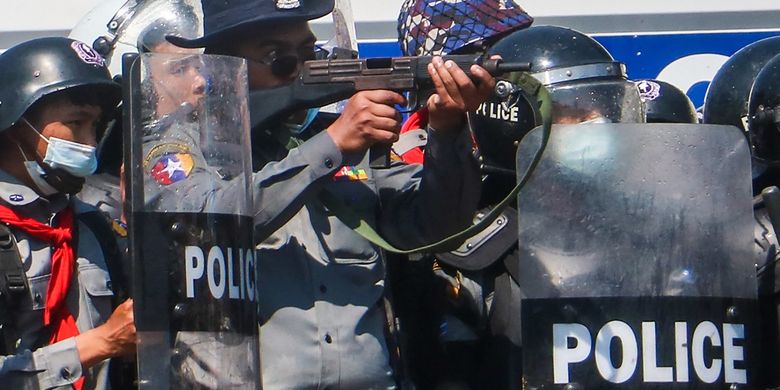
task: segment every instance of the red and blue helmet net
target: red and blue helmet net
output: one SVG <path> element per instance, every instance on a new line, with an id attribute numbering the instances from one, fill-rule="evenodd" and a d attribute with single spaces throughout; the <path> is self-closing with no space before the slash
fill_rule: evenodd
<path id="1" fill-rule="evenodd" d="M 409 56 L 432 55 L 445 55 L 469 45 L 501 36 L 515 30 L 530 26 L 533 20 L 522 8 L 511 0 L 406 0 L 402 5 L 398 20 L 399 43 L 403 54 Z"/>

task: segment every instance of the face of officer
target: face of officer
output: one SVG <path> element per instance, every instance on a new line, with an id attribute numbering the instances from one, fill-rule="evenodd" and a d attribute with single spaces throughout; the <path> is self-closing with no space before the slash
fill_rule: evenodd
<path id="1" fill-rule="evenodd" d="M 298 22 L 267 26 L 261 26 L 234 36 L 230 43 L 224 43 L 216 47 L 206 48 L 207 53 L 231 55 L 247 59 L 248 67 L 249 89 L 253 90 L 273 88 L 291 83 L 298 76 L 303 62 L 315 59 L 315 43 L 316 39 L 307 22 Z"/>
<path id="2" fill-rule="evenodd" d="M 80 190 L 86 176 L 92 174 L 97 167 L 97 161 L 95 153 L 97 127 L 103 122 L 103 111 L 98 100 L 100 96 L 95 90 L 82 89 L 49 94 L 35 103 L 5 135 L 10 142 L 3 141 L 5 147 L 3 151 L 4 155 L 18 155 L 19 159 L 4 159 L 5 164 L 3 168 L 32 188 L 38 188 L 45 196 L 57 192 L 74 194 Z M 41 180 L 46 180 L 49 189 L 42 189 Z"/>
<path id="3" fill-rule="evenodd" d="M 194 107 L 198 107 L 206 93 L 207 82 L 201 71 L 203 65 L 202 60 L 198 55 L 185 56 L 185 55 L 149 61 L 149 71 L 154 83 L 154 87 L 157 98 L 157 114 L 161 116 L 171 113 L 184 104 L 188 104 Z M 197 53 L 196 50 L 179 48 L 167 42 L 162 42 L 153 48 L 152 52 L 161 53 L 180 54 Z"/>
<path id="4" fill-rule="evenodd" d="M 28 119 L 31 125 L 41 133 L 42 137 L 38 137 L 33 133 L 27 133 L 25 137 L 33 141 L 36 154 L 40 157 L 45 156 L 49 145 L 44 139 L 56 138 L 85 145 L 96 146 L 96 130 L 102 118 L 102 110 L 99 106 L 91 105 L 77 105 L 65 98 L 61 98 L 41 108 L 38 114 Z"/>

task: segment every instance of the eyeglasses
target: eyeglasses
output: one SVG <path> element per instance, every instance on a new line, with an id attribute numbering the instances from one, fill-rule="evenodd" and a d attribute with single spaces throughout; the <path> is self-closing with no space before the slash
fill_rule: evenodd
<path id="1" fill-rule="evenodd" d="M 318 53 L 325 50 L 317 46 L 314 50 L 307 48 L 299 48 L 295 54 L 288 51 L 281 51 L 275 50 L 270 52 L 263 59 L 248 59 L 254 62 L 263 64 L 270 67 L 273 75 L 280 78 L 287 78 L 294 74 L 298 69 L 299 65 L 306 61 L 314 60 L 320 57 Z"/>

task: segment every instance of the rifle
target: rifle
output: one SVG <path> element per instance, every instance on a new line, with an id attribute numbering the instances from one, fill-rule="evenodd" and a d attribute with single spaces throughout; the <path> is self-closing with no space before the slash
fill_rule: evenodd
<path id="1" fill-rule="evenodd" d="M 324 106 L 348 98 L 359 91 L 372 90 L 389 90 L 401 93 L 407 93 L 407 109 L 416 110 L 423 106 L 435 91 L 433 83 L 427 69 L 433 58 L 429 56 L 384 58 L 315 60 L 305 62 L 299 76 L 292 84 L 267 90 L 252 91 L 249 96 L 250 122 L 253 130 L 289 116 L 293 113 L 303 109 Z M 471 78 L 470 66 L 474 64 L 480 65 L 492 75 L 497 76 L 512 72 L 530 71 L 530 63 L 516 63 L 504 62 L 500 59 L 485 59 L 483 54 L 443 56 L 443 60 L 452 60 Z M 384 144 L 371 147 L 370 160 L 371 167 L 380 168 L 389 166 L 389 154 L 390 146 Z"/>

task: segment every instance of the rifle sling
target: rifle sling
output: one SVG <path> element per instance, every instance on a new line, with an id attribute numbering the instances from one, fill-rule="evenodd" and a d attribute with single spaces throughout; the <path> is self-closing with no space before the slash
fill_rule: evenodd
<path id="1" fill-rule="evenodd" d="M 541 159 L 551 133 L 552 121 L 551 99 L 547 90 L 541 83 L 525 72 L 519 72 L 510 75 L 514 83 L 529 96 L 533 96 L 537 102 L 542 120 L 542 141 L 531 162 L 516 185 L 505 198 L 490 211 L 482 220 L 460 232 L 437 242 L 416 248 L 410 249 L 403 249 L 397 248 L 388 242 L 372 227 L 341 200 L 328 191 L 320 191 L 319 200 L 346 225 L 375 245 L 389 252 L 401 254 L 430 253 L 435 253 L 448 251 L 458 247 L 464 241 L 488 227 L 514 199 L 525 185 Z"/>

